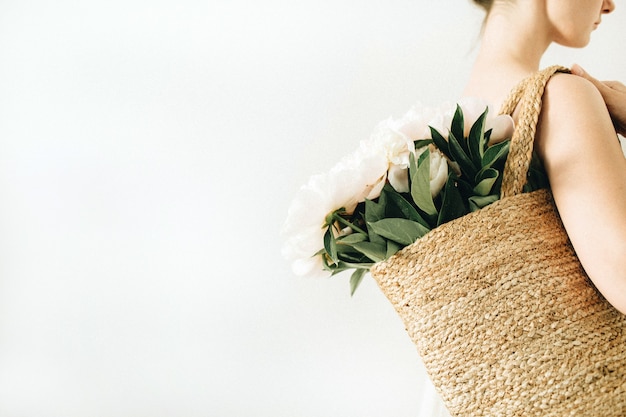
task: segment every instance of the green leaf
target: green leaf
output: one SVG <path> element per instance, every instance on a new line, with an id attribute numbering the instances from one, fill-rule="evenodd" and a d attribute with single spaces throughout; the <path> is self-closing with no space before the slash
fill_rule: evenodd
<path id="1" fill-rule="evenodd" d="M 336 264 L 329 264 L 327 257 L 323 257 L 323 266 L 324 270 L 329 271 L 334 275 L 352 269 L 364 269 L 369 270 L 375 263 L 369 260 L 364 256 L 356 261 L 340 261 Z"/>
<path id="2" fill-rule="evenodd" d="M 376 243 L 368 242 L 360 242 L 352 245 L 353 248 L 362 253 L 370 259 L 375 262 L 379 262 L 385 259 L 386 253 L 386 244 L 381 245 Z"/>
<path id="3" fill-rule="evenodd" d="M 429 226 L 427 222 L 410 202 L 394 189 L 389 183 L 384 186 L 382 193 L 386 193 L 388 203 L 385 217 L 403 218 L 418 222 L 427 227 Z"/>
<path id="4" fill-rule="evenodd" d="M 471 179 L 471 184 L 465 177 L 459 178 L 455 176 L 456 183 L 455 184 L 464 200 L 466 200 L 470 197 L 474 195 L 474 191 L 473 190 L 474 186 L 473 182 L 474 178 Z"/>
<path id="5" fill-rule="evenodd" d="M 460 143 L 452 132 L 451 132 L 448 139 L 450 151 L 454 158 L 458 163 L 462 173 L 469 178 L 474 178 L 478 170 L 472 162 L 470 157 L 463 148 Z"/>
<path id="6" fill-rule="evenodd" d="M 427 215 L 432 217 L 437 215 L 437 211 L 432 198 L 430 190 L 430 151 L 427 149 L 420 157 L 418 163 L 415 163 L 413 154 L 410 154 L 410 161 L 411 191 L 411 195 L 417 207 L 423 211 Z"/>
<path id="7" fill-rule="evenodd" d="M 484 154 L 488 147 L 491 135 L 493 131 L 493 129 L 488 129 L 484 134 L 484 143 L 482 144 L 481 151 Z"/>
<path id="8" fill-rule="evenodd" d="M 376 221 L 381 219 L 385 217 L 385 205 L 386 203 L 384 194 L 381 194 L 378 202 L 374 202 L 373 200 L 365 200 L 365 218 L 366 222 Z"/>
<path id="9" fill-rule="evenodd" d="M 351 296 L 353 296 L 356 290 L 362 281 L 366 271 L 365 269 L 356 269 L 352 275 L 351 274 L 350 282 L 350 286 Z"/>
<path id="10" fill-rule="evenodd" d="M 433 143 L 433 140 L 431 139 L 421 139 L 423 140 L 418 140 L 414 141 L 414 146 L 416 150 L 429 145 Z"/>
<path id="11" fill-rule="evenodd" d="M 334 263 L 338 262 L 337 248 L 335 239 L 333 235 L 332 226 L 328 226 L 328 227 L 324 235 L 324 247 L 328 255 Z"/>
<path id="12" fill-rule="evenodd" d="M 420 238 L 431 230 L 418 223 L 405 219 L 389 218 L 391 219 L 383 219 L 369 225 L 377 234 L 400 244 L 404 245 L 408 245 Z"/>
<path id="13" fill-rule="evenodd" d="M 375 263 L 374 262 L 370 262 L 368 263 L 364 261 L 362 262 L 360 261 L 357 263 L 346 262 L 340 261 L 338 265 L 339 268 L 343 268 L 343 270 L 354 269 L 365 269 L 369 270 Z"/>
<path id="14" fill-rule="evenodd" d="M 372 200 L 365 200 L 365 221 L 368 222 L 380 220 L 385 218 L 385 206 L 383 203 L 383 196 L 381 196 L 377 203 Z"/>
<path id="15" fill-rule="evenodd" d="M 499 199 L 499 195 L 489 195 L 487 196 L 473 196 L 468 199 L 469 205 L 472 212 L 479 210 L 491 204 Z"/>
<path id="16" fill-rule="evenodd" d="M 402 247 L 402 246 L 391 240 L 387 240 L 387 246 L 386 259 L 390 258 L 392 256 L 399 251 Z"/>
<path id="17" fill-rule="evenodd" d="M 431 133 L 432 138 L 435 145 L 445 156 L 452 161 L 455 161 L 449 149 L 449 144 L 447 140 L 434 128 L 429 126 Z"/>
<path id="18" fill-rule="evenodd" d="M 473 189 L 474 193 L 480 196 L 486 196 L 490 194 L 492 190 L 493 186 L 497 180 L 499 176 L 499 172 L 493 168 L 489 168 L 480 172 L 477 176 L 477 180 L 478 184 Z"/>
<path id="19" fill-rule="evenodd" d="M 324 256 L 322 257 L 323 263 L 323 269 L 332 273 L 332 275 L 342 272 L 350 268 L 343 266 L 341 262 L 334 263 L 330 263 L 329 260 L 328 256 Z"/>
<path id="20" fill-rule="evenodd" d="M 472 161 L 475 166 L 480 166 L 481 164 L 483 154 L 486 147 L 485 135 L 484 131 L 486 118 L 488 113 L 488 107 L 474 123 L 471 128 L 468 140 L 468 145 Z"/>
<path id="21" fill-rule="evenodd" d="M 336 241 L 337 244 L 347 245 L 351 245 L 355 243 L 361 242 L 366 240 L 367 238 L 368 237 L 363 234 L 359 233 L 352 233 L 352 234 L 338 238 Z"/>
<path id="22" fill-rule="evenodd" d="M 467 209 L 463 200 L 461 193 L 458 188 L 458 184 L 456 176 L 452 173 L 450 173 L 443 190 L 443 194 L 442 203 L 437 223 L 438 226 L 467 214 Z"/>
<path id="23" fill-rule="evenodd" d="M 417 167 L 421 166 L 422 163 L 427 162 L 429 163 L 430 159 L 430 151 L 429 149 L 425 149 L 419 156 L 417 160 Z"/>
<path id="24" fill-rule="evenodd" d="M 365 214 L 364 219 L 366 223 L 372 223 L 385 218 L 386 195 L 384 192 L 380 197 L 378 203 L 371 200 L 365 200 Z M 385 240 L 372 231 L 368 229 L 368 235 L 370 241 L 375 243 L 384 244 Z"/>
<path id="25" fill-rule="evenodd" d="M 463 141 L 460 144 L 465 153 L 469 153 L 469 150 L 464 142 L 465 133 L 464 132 L 464 116 L 461 108 L 457 103 L 455 113 L 452 120 L 451 125 L 450 134 Z"/>
<path id="26" fill-rule="evenodd" d="M 510 140 L 507 140 L 488 147 L 484 154 L 482 158 L 481 167 L 481 171 L 491 168 L 496 162 L 505 160 L 509 152 Z"/>
<path id="27" fill-rule="evenodd" d="M 346 213 L 344 209 L 337 210 L 326 218 L 326 225 L 334 225 L 340 229 L 348 227 L 354 232 L 360 233 L 366 235 L 367 235 L 367 232 L 363 230 L 356 224 L 347 219 L 351 217 L 354 221 L 354 219 L 359 217 L 359 213 L 357 211 L 359 207 L 357 205 L 357 210 L 355 210 L 355 213 L 351 216 Z"/>
<path id="28" fill-rule="evenodd" d="M 369 263 L 373 261 L 363 254 L 355 250 L 352 246 L 344 245 L 338 245 L 338 254 L 339 262 L 360 263 Z"/>

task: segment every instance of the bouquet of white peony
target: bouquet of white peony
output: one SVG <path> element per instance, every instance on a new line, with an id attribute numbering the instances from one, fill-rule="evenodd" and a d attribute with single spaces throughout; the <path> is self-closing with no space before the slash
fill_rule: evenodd
<path id="1" fill-rule="evenodd" d="M 357 150 L 343 159 L 327 173 L 313 176 L 299 191 L 289 209 L 283 232 L 286 242 L 282 252 L 292 263 L 293 271 L 299 275 L 331 275 L 348 270 L 354 270 L 350 281 L 352 294 L 373 264 L 386 259 L 440 225 L 486 206 L 499 199 L 503 168 L 509 149 L 509 141 L 514 129 L 512 117 L 506 115 L 490 116 L 487 104 L 478 99 L 464 99 L 453 105 L 431 108 L 416 106 L 398 120 L 389 119 L 379 124 L 370 139 L 362 142 Z M 534 157 L 526 191 L 547 187 L 547 182 L 538 161 Z"/>

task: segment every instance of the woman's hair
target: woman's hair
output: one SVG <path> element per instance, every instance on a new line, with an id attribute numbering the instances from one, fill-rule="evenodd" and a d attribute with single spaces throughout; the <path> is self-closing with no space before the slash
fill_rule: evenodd
<path id="1" fill-rule="evenodd" d="M 473 0 L 475 4 L 476 4 L 481 7 L 486 11 L 489 12 L 493 3 L 493 0 Z"/>

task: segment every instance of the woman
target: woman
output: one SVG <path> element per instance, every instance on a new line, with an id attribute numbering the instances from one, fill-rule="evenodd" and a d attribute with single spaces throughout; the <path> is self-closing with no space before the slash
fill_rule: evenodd
<path id="1" fill-rule="evenodd" d="M 621 312 L 626 313 L 626 217 L 626 162 L 615 133 L 624 135 L 626 131 L 626 87 L 619 83 L 602 83 L 587 75 L 579 66 L 574 66 L 572 74 L 557 74 L 548 82 L 543 99 L 543 106 L 535 140 L 535 147 L 547 171 L 555 201 L 567 232 L 585 270 L 600 292 Z M 555 43 L 571 47 L 584 47 L 589 43 L 591 32 L 600 25 L 602 16 L 612 12 L 615 7 L 613 0 L 473 0 L 487 11 L 481 47 L 463 95 L 483 97 L 497 106 L 505 100 L 510 91 L 519 81 L 538 70 L 542 56 L 550 44 Z"/>
<path id="2" fill-rule="evenodd" d="M 621 312 L 626 313 L 626 217 L 626 162 L 615 133 L 626 135 L 626 86 L 616 82 L 599 82 L 578 66 L 574 66 L 571 74 L 557 74 L 548 82 L 543 98 L 543 106 L 535 140 L 535 149 L 541 158 L 549 178 L 553 195 L 564 225 L 584 268 L 601 293 Z M 488 13 L 484 24 L 481 46 L 463 95 L 484 98 L 497 109 L 521 80 L 540 69 L 540 61 L 547 48 L 553 43 L 574 47 L 584 47 L 589 43 L 591 33 L 599 26 L 603 15 L 611 13 L 616 8 L 612 0 L 473 0 Z M 434 389 L 431 385 L 424 395 L 422 415 L 441 416 L 449 415 L 442 405 L 428 401 L 428 396 L 435 396 Z"/>

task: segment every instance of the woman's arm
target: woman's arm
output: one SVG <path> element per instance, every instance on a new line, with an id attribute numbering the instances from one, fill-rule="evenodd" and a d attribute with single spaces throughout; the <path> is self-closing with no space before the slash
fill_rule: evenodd
<path id="1" fill-rule="evenodd" d="M 566 230 L 581 262 L 587 273 L 598 289 L 617 309 L 626 314 L 626 161 L 620 147 L 612 121 L 602 96 L 596 87 L 589 81 L 574 75 L 560 74 L 552 78 L 546 88 L 536 139 L 536 148 L 545 165 L 556 204 Z"/>

